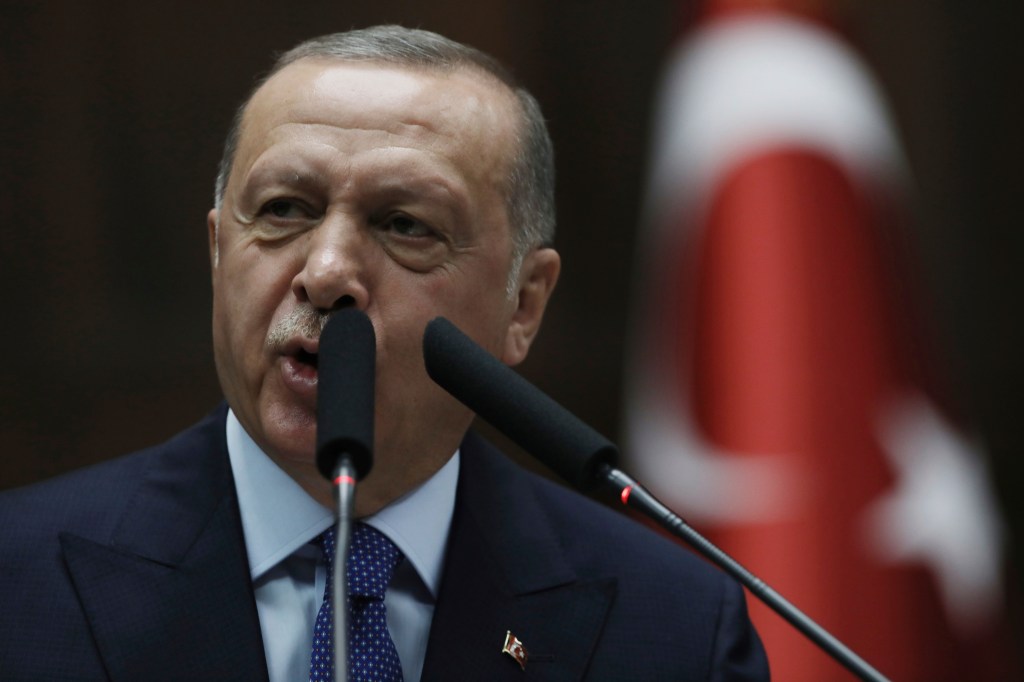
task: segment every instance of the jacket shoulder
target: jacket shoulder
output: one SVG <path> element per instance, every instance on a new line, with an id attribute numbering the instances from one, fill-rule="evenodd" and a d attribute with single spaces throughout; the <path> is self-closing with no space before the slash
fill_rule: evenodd
<path id="1" fill-rule="evenodd" d="M 196 424 L 160 444 L 84 467 L 50 479 L 0 493 L 0 546 L 11 552 L 15 546 L 37 547 L 64 531 L 82 535 L 98 542 L 107 542 L 135 492 L 153 471 L 178 466 L 177 460 L 193 457 L 211 457 L 209 443 L 218 443 L 217 429 L 219 424 L 219 441 L 224 441 L 223 428 L 226 408 L 222 406 Z"/>

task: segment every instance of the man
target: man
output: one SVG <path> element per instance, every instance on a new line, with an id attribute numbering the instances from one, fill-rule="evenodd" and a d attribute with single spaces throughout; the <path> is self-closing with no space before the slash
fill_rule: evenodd
<path id="1" fill-rule="evenodd" d="M 589 501 L 516 468 L 467 430 L 473 415 L 428 379 L 419 347 L 426 322 L 442 314 L 510 366 L 526 358 L 561 266 L 553 248 L 553 153 L 538 107 L 490 57 L 436 35 L 392 26 L 309 40 L 282 57 L 240 111 L 226 145 L 209 222 L 215 358 L 227 405 L 166 444 L 6 496 L 0 506 L 3 587 L 0 593 L 0 675 L 5 679 L 304 679 L 309 675 L 314 626 L 328 577 L 315 541 L 332 523 L 331 492 L 314 463 L 318 335 L 329 314 L 349 306 L 367 312 L 377 341 L 374 467 L 358 488 L 355 514 L 399 553 L 385 599 L 387 628 L 406 679 L 764 679 L 768 669 L 738 586 L 683 551 Z"/>

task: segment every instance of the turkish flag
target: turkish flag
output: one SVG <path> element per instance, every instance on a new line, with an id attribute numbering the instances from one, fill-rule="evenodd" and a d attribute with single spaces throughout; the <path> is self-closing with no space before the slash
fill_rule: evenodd
<path id="1" fill-rule="evenodd" d="M 915 290 L 908 230 L 909 177 L 880 93 L 856 55 L 820 22 L 779 11 L 738 12 L 734 1 L 726 13 L 713 12 L 689 34 L 669 61 L 659 110 L 638 310 L 627 398 L 630 463 L 650 488 L 728 552 L 882 672 L 895 680 L 1004 680 L 1018 673 L 1005 647 L 1001 594 L 1000 524 L 988 491 L 983 455 L 953 426 L 940 405 Z M 774 679 L 787 680 L 848 680 L 850 675 L 761 603 L 751 603 L 752 616 L 766 646 Z"/>

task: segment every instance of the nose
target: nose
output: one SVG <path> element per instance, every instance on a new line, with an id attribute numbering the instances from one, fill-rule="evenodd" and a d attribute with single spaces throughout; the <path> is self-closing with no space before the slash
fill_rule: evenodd
<path id="1" fill-rule="evenodd" d="M 322 311 L 327 312 L 347 307 L 366 309 L 369 299 L 368 271 L 369 245 L 367 238 L 352 220 L 340 217 L 329 217 L 309 234 L 303 267 L 293 279 L 292 288 L 295 295 L 300 301 L 307 302 Z"/>

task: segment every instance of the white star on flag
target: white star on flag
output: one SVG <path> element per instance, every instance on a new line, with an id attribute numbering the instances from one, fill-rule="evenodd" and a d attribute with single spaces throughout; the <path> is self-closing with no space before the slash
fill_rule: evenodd
<path id="1" fill-rule="evenodd" d="M 928 565 L 935 577 L 952 624 L 968 635 L 989 624 L 1001 607 L 1003 595 L 1001 573 L 1005 532 L 997 510 L 982 451 L 952 428 L 922 396 L 916 396 L 895 403 L 884 410 L 880 428 L 883 448 L 897 474 L 897 486 L 867 509 L 865 519 L 868 545 L 884 560 L 895 563 L 919 562 Z"/>

